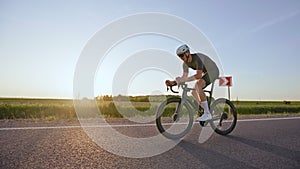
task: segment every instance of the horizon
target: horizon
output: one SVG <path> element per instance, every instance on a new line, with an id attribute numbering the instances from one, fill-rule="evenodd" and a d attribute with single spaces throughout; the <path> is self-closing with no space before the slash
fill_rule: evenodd
<path id="1" fill-rule="evenodd" d="M 12 97 L 0 96 L 0 100 L 11 99 L 17 99 L 17 100 L 21 99 L 28 100 L 32 99 L 33 100 L 71 100 L 76 100 L 76 98 L 67 98 L 49 97 Z M 254 100 L 250 99 L 246 100 L 242 99 L 230 99 L 230 101 L 237 102 L 235 101 L 250 102 L 282 102 L 287 101 L 296 102 L 300 102 L 300 100 L 289 100 L 285 99 L 281 100 Z M 128 97 L 137 97 L 154 96 L 162 96 L 160 95 L 139 95 L 131 96 L 121 95 L 123 98 L 123 96 Z M 79 99 L 82 99 L 97 100 L 97 97 L 111 96 L 112 95 L 102 95 L 100 96 L 96 96 L 93 98 L 87 98 L 85 97 Z M 170 96 L 168 95 L 162 95 L 165 96 Z M 114 97 L 119 97 L 117 96 L 112 96 Z M 170 95 L 172 95 L 171 93 Z M 178 96 L 180 96 L 179 94 Z"/>

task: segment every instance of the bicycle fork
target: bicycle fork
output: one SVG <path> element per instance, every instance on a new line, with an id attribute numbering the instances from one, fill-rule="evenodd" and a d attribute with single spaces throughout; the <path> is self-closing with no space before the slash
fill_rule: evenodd
<path id="1" fill-rule="evenodd" d="M 178 122 L 182 116 L 183 112 L 182 113 L 182 108 L 184 105 L 187 99 L 186 100 L 187 96 L 187 92 L 184 92 L 181 99 L 180 104 L 177 105 L 175 112 L 172 116 L 172 118 L 174 122 Z"/>

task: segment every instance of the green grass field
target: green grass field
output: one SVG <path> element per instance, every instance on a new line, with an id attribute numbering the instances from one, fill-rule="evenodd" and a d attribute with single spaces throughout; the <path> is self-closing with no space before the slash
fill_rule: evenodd
<path id="1" fill-rule="evenodd" d="M 238 101 L 233 101 L 234 104 L 237 109 L 239 114 L 247 115 L 250 114 L 258 115 L 259 114 L 299 114 L 300 112 L 300 102 L 297 101 L 291 102 L 287 104 L 285 102 L 277 101 L 242 101 L 236 102 Z"/>
<path id="2" fill-rule="evenodd" d="M 72 119 L 77 118 L 73 103 L 73 100 L 63 99 L 42 99 L 0 98 L 0 119 L 45 119 L 49 120 L 64 119 Z M 102 114 L 106 118 L 122 118 L 124 114 L 126 118 L 127 117 L 151 117 L 155 115 L 156 109 L 161 102 L 157 102 L 149 109 L 151 104 L 144 99 L 139 98 L 137 99 L 131 99 L 131 103 L 123 103 L 118 106 L 118 110 L 112 101 L 97 101 L 98 107 Z M 277 114 L 300 114 L 300 102 L 291 102 L 287 104 L 285 102 L 251 101 L 233 101 L 234 104 L 238 110 L 238 114 L 243 115 Z M 140 111 L 139 113 L 135 113 L 135 109 Z M 123 115 L 117 112 L 121 110 Z"/>
<path id="3" fill-rule="evenodd" d="M 27 118 L 34 119 L 63 119 L 76 118 L 76 115 L 73 106 L 73 102 L 72 100 L 56 99 L 27 99 L 4 98 L 0 99 L 0 119 L 29 119 Z"/>

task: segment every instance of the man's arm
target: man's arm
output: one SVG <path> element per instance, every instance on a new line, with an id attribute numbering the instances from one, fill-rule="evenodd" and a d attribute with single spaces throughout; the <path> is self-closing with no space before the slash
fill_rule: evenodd
<path id="1" fill-rule="evenodd" d="M 202 75 L 203 71 L 201 70 L 197 70 L 195 75 L 188 77 L 185 78 L 185 82 L 188 82 L 201 79 L 202 77 Z"/>
<path id="2" fill-rule="evenodd" d="M 203 74 L 203 70 L 197 70 L 195 75 L 192 77 L 196 78 L 194 79 L 197 80 L 201 79 Z"/>
<path id="3" fill-rule="evenodd" d="M 202 75 L 203 71 L 201 70 L 197 70 L 196 74 L 192 76 L 188 77 L 188 73 L 186 72 L 183 73 L 182 77 L 180 77 L 176 78 L 177 83 L 188 82 L 189 82 L 203 78 L 202 77 Z"/>

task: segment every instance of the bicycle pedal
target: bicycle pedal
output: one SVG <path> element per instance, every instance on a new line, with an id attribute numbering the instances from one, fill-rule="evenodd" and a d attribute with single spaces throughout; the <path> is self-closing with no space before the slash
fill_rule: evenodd
<path id="1" fill-rule="evenodd" d="M 206 127 L 208 123 L 208 121 L 199 121 L 199 122 L 202 127 Z"/>

